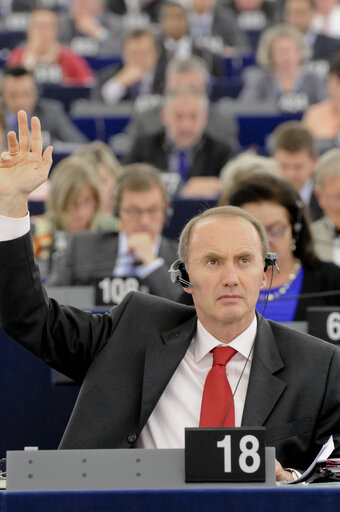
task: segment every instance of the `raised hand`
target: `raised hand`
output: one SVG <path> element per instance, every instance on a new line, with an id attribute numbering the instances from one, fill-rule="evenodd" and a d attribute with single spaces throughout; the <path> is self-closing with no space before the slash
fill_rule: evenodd
<path id="1" fill-rule="evenodd" d="M 30 137 L 27 116 L 25 112 L 21 110 L 18 113 L 19 141 L 15 132 L 9 132 L 7 137 L 8 143 L 8 151 L 1 154 L 0 159 L 0 214 L 12 217 L 20 217 L 26 215 L 27 211 L 27 207 L 28 195 L 46 180 L 52 163 L 52 148 L 50 145 L 42 154 L 42 136 L 40 122 L 37 117 L 32 117 L 31 124 L 31 151 L 30 148 Z"/>

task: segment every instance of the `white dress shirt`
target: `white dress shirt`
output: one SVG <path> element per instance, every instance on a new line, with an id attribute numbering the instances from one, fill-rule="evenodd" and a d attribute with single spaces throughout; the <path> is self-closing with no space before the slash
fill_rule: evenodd
<path id="1" fill-rule="evenodd" d="M 199 427 L 199 422 L 202 397 L 205 380 L 212 366 L 213 358 L 211 350 L 217 346 L 225 346 L 205 329 L 198 320 L 196 333 L 184 357 L 169 382 L 156 406 L 142 431 L 136 444 L 137 448 L 184 448 L 184 427 Z M 235 426 L 241 425 L 251 366 L 252 355 L 251 351 L 257 330 L 257 321 L 256 316 L 248 328 L 231 342 L 227 345 L 238 351 L 226 366 L 227 375 L 232 391 L 235 395 L 234 401 L 235 411 Z M 236 394 L 235 389 L 238 383 Z M 227 409 L 229 404 L 225 404 Z"/>

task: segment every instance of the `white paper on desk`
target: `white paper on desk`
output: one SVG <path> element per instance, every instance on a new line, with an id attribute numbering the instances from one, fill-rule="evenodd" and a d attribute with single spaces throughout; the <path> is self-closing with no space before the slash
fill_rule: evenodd
<path id="1" fill-rule="evenodd" d="M 293 484 L 297 483 L 304 482 L 312 472 L 312 471 L 316 464 L 320 462 L 324 462 L 328 459 L 330 455 L 334 450 L 334 445 L 333 436 L 330 436 L 327 442 L 323 445 L 318 454 L 311 464 L 301 476 L 297 479 L 291 482 L 288 482 L 288 484 Z"/>

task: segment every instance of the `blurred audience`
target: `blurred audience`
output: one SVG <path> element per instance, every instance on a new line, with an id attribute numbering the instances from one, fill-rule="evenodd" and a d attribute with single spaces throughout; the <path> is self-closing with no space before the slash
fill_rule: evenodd
<path id="1" fill-rule="evenodd" d="M 58 142 L 84 143 L 88 140 L 72 123 L 65 112 L 62 104 L 54 100 L 40 98 L 38 88 L 33 73 L 21 67 L 9 67 L 4 70 L 1 87 L 2 105 L 6 119 L 7 129 L 16 131 L 18 130 L 17 121 L 17 112 L 22 109 L 26 111 L 30 118 L 34 115 L 38 116 L 41 122 L 43 134 L 43 142 L 44 146 Z"/>
<path id="2" fill-rule="evenodd" d="M 340 8 L 338 0 L 314 0 L 315 9 L 315 13 L 313 19 L 312 26 L 315 31 L 332 37 L 340 37 Z"/>
<path id="3" fill-rule="evenodd" d="M 64 45 L 58 43 L 58 16 L 54 11 L 47 9 L 37 9 L 31 12 L 27 33 L 27 39 L 26 44 L 15 49 L 11 53 L 7 61 L 7 66 L 22 66 L 29 70 L 33 71 L 38 82 L 56 83 L 66 85 L 88 86 L 94 84 L 94 76 L 89 66 L 83 58 L 76 54 Z"/>
<path id="4" fill-rule="evenodd" d="M 158 170 L 149 165 L 137 164 L 126 167 L 118 180 L 117 193 L 117 209 L 120 220 L 120 233 L 79 233 L 72 237 L 65 253 L 58 263 L 54 273 L 50 280 L 50 284 L 63 285 L 88 285 L 107 278 L 120 278 L 120 285 L 127 279 L 131 289 L 132 282 L 136 285 L 136 289 L 171 299 L 176 300 L 184 293 L 171 283 L 167 269 L 176 258 L 177 248 L 177 242 L 166 239 L 161 235 L 166 218 L 169 201 L 169 197 Z"/>
<path id="5" fill-rule="evenodd" d="M 254 176 L 256 174 L 267 174 L 277 176 L 281 175 L 278 165 L 273 158 L 264 157 L 250 151 L 246 151 L 238 155 L 228 162 L 222 169 L 220 174 L 221 188 L 221 198 L 223 198 L 223 204 L 227 204 L 229 200 L 230 195 L 238 183 L 246 178 Z"/>
<path id="6" fill-rule="evenodd" d="M 160 25 L 162 36 L 162 42 L 164 50 L 166 54 L 167 61 L 174 59 L 187 59 L 194 55 L 201 57 L 205 62 L 210 74 L 216 77 L 223 77 L 224 67 L 222 57 L 206 48 L 198 47 L 193 41 L 190 32 L 188 13 L 187 9 L 180 3 L 175 0 L 164 2 L 160 12 Z"/>
<path id="7" fill-rule="evenodd" d="M 340 148 L 333 148 L 321 156 L 318 162 L 316 172 L 316 194 L 319 202 L 324 212 L 324 217 L 313 223 L 311 228 L 314 240 L 315 250 L 320 259 L 326 261 L 332 261 L 340 266 Z"/>
<path id="8" fill-rule="evenodd" d="M 100 212 L 100 194 L 99 177 L 96 171 L 81 158 L 75 156 L 71 156 L 61 161 L 54 169 L 51 176 L 49 193 L 46 204 L 46 210 L 43 215 L 32 219 L 32 236 L 35 255 L 40 261 L 45 262 L 42 268 L 43 274 L 47 275 L 51 270 L 54 259 L 60 255 L 66 248 L 68 237 L 71 233 L 84 230 L 117 230 L 117 220 L 109 215 L 105 215 Z"/>
<path id="9" fill-rule="evenodd" d="M 308 129 L 301 123 L 297 121 L 290 121 L 280 124 L 273 134 L 271 148 L 272 154 L 279 166 L 282 177 L 292 184 L 296 189 L 308 210 L 311 220 L 316 220 L 323 216 L 323 212 L 314 193 L 314 177 L 317 160 L 317 155 L 316 144 L 314 138 Z"/>
<path id="10" fill-rule="evenodd" d="M 192 37 L 196 45 L 201 48 L 205 48 L 211 51 L 224 55 L 229 56 L 249 51 L 250 47 L 246 36 L 242 30 L 238 27 L 236 20 L 232 12 L 228 9 L 223 7 L 215 0 L 189 0 L 189 17 Z"/>
<path id="11" fill-rule="evenodd" d="M 176 59 L 170 62 L 166 71 L 166 91 L 174 91 L 184 89 L 191 89 L 203 92 L 209 92 L 209 75 L 207 67 L 203 60 L 195 56 L 185 59 Z M 207 124 L 206 122 L 205 132 L 214 139 L 218 140 L 224 144 L 227 140 L 233 150 L 234 154 L 238 148 L 238 124 L 232 112 L 230 98 L 223 98 L 213 103 L 209 102 Z M 161 108 L 163 101 L 161 96 L 155 105 L 149 103 L 142 106 L 140 101 L 136 102 L 135 107 L 131 121 L 126 129 L 129 139 L 132 143 L 140 137 L 155 134 L 162 129 L 161 112 Z"/>
<path id="12" fill-rule="evenodd" d="M 122 167 L 108 145 L 100 141 L 97 141 L 84 145 L 74 153 L 75 155 L 85 160 L 92 168 L 96 170 L 99 176 L 101 201 L 100 206 L 101 212 L 107 215 L 113 215 L 116 205 L 116 189 L 117 181 L 122 171 Z"/>
<path id="13" fill-rule="evenodd" d="M 135 100 L 139 95 L 148 94 L 162 93 L 164 88 L 164 78 L 166 63 L 166 58 L 160 58 L 160 53 L 159 46 L 153 33 L 150 29 L 141 29 L 137 28 L 127 34 L 124 41 L 122 60 L 122 66 L 115 66 L 104 71 L 99 78 L 98 87 L 94 94 L 95 98 L 101 97 L 106 104 L 113 104 L 117 103 L 121 100 Z"/>
<path id="14" fill-rule="evenodd" d="M 239 28 L 247 34 L 253 48 L 256 49 L 259 38 L 263 30 L 277 21 L 276 9 L 275 2 L 268 0 L 230 0 L 224 3 L 232 9 L 237 21 Z"/>
<path id="15" fill-rule="evenodd" d="M 285 23 L 298 29 L 303 35 L 304 43 L 309 47 L 312 60 L 320 60 L 324 59 L 329 60 L 338 52 L 340 51 L 340 41 L 339 39 L 318 33 L 312 23 L 315 13 L 314 0 L 286 0 L 285 4 L 284 17 Z"/>
<path id="16" fill-rule="evenodd" d="M 0 153 L 6 150 L 7 150 L 7 144 L 6 135 L 8 131 L 6 121 L 6 119 L 2 108 L 0 108 Z"/>
<path id="17" fill-rule="evenodd" d="M 166 173 L 169 172 L 177 175 L 182 185 L 181 194 L 188 196 L 209 196 L 218 194 L 220 189 L 219 174 L 222 167 L 231 158 L 232 150 L 227 140 L 223 143 L 213 138 L 205 132 L 208 108 L 208 100 L 205 94 L 200 91 L 192 90 L 178 90 L 167 93 L 161 115 L 163 127 L 158 133 L 136 139 L 126 159 L 127 163 L 136 162 L 146 162 L 154 165 Z"/>
<path id="18" fill-rule="evenodd" d="M 335 264 L 319 261 L 314 253 L 309 223 L 304 205 L 294 187 L 284 180 L 267 174 L 246 179 L 238 184 L 229 198 L 229 204 L 241 207 L 250 213 L 264 225 L 268 239 L 270 251 L 277 254 L 280 273 L 271 267 L 267 271 L 267 288 L 260 291 L 257 309 L 261 315 L 264 311 L 264 317 L 283 322 L 306 320 L 306 307 L 315 306 L 340 305 L 340 294 L 335 293 L 340 289 L 340 269 Z M 325 296 L 320 292 L 334 291 L 333 295 L 329 294 Z M 263 311 L 268 296 L 268 304 Z M 272 285 L 269 291 L 270 282 Z"/>
<path id="19" fill-rule="evenodd" d="M 340 53 L 331 61 L 328 77 L 328 82 L 329 98 L 315 105 L 310 106 L 304 116 L 303 121 L 315 138 L 321 141 L 320 146 L 323 147 L 322 142 L 324 139 L 324 147 L 327 143 L 328 140 L 331 145 L 337 145 L 339 142 L 340 116 Z"/>
<path id="20" fill-rule="evenodd" d="M 315 73 L 304 70 L 302 63 L 309 55 L 308 47 L 304 44 L 302 34 L 292 26 L 284 25 L 278 25 L 264 31 L 260 41 L 257 52 L 257 62 L 260 67 L 247 69 L 244 75 L 245 83 L 239 97 L 241 101 L 249 103 L 258 101 L 269 102 L 278 105 L 281 110 L 290 112 L 305 111 L 309 105 L 324 100 L 327 95 L 326 86 L 320 77 Z"/>
<path id="21" fill-rule="evenodd" d="M 70 0 L 69 5 L 69 12 L 61 16 L 60 21 L 60 33 L 59 37 L 62 42 L 71 46 L 72 49 L 81 55 L 94 56 L 105 56 L 120 55 L 122 50 L 122 41 L 124 33 L 124 24 L 121 16 L 117 16 L 109 12 L 105 8 L 105 0 Z"/>

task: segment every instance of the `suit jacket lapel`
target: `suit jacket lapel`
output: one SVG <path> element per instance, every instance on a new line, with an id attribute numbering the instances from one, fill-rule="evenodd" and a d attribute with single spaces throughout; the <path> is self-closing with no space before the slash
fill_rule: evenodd
<path id="1" fill-rule="evenodd" d="M 143 385 L 140 421 L 143 427 L 177 367 L 184 356 L 189 346 L 195 332 L 197 319 L 195 315 L 187 321 L 172 330 L 161 334 L 162 339 L 155 344 L 150 344 L 147 348 L 145 356 Z"/>
<path id="2" fill-rule="evenodd" d="M 256 336 L 252 364 L 247 393 L 242 421 L 242 426 L 260 426 L 264 424 L 267 418 L 278 401 L 287 384 L 281 379 L 273 374 L 285 366 L 284 365 L 278 350 L 270 324 L 265 320 L 262 321 L 258 318 L 259 325 Z"/>

